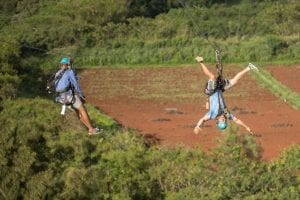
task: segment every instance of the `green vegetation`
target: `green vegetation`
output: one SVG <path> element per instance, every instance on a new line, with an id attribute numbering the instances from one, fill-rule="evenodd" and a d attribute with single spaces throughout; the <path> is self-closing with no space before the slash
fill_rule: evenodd
<path id="1" fill-rule="evenodd" d="M 4 1 L 0 5 L 3 11 L 2 17 L 0 21 L 1 42 L 5 41 L 8 36 L 13 37 L 18 44 L 22 45 L 22 53 L 27 55 L 48 53 L 44 58 L 42 63 L 44 67 L 51 68 L 61 55 L 71 52 L 76 58 L 77 64 L 81 66 L 118 65 L 128 65 L 171 64 L 192 63 L 194 56 L 201 53 L 209 62 L 214 62 L 214 49 L 210 43 L 218 46 L 223 52 L 223 57 L 226 62 L 242 62 L 246 61 L 259 62 L 274 62 L 278 61 L 293 62 L 299 60 L 300 51 L 299 46 L 299 30 L 300 2 L 293 0 L 265 0 L 261 1 L 245 0 L 228 1 L 222 0 L 184 1 L 178 0 L 153 0 L 149 1 L 143 0 L 115 0 L 111 1 L 101 0 L 77 0 L 39 1 L 31 0 L 21 1 L 13 0 L 9 3 Z M 33 49 L 28 47 L 33 47 L 41 49 Z"/>
<path id="2" fill-rule="evenodd" d="M 190 0 L 184 1 L 188 7 L 183 9 L 180 0 L 111 0 L 22 0 L 0 0 L 0 125 L 1 129 L 0 146 L 0 199 L 106 199 L 110 200 L 125 199 L 166 199 L 170 200 L 195 199 L 300 199 L 299 159 L 300 146 L 296 145 L 287 150 L 277 159 L 267 164 L 260 160 L 261 154 L 260 149 L 251 137 L 234 135 L 230 130 L 220 142 L 220 147 L 210 154 L 206 154 L 200 149 L 186 149 L 182 148 L 166 149 L 154 146 L 132 130 L 124 130 L 112 120 L 91 106 L 87 106 L 93 122 L 105 130 L 102 135 L 88 137 L 85 129 L 81 126 L 73 113 L 69 112 L 65 120 L 59 114 L 59 107 L 45 97 L 44 86 L 48 71 L 54 68 L 60 57 L 70 52 L 75 56 L 77 65 L 93 65 L 176 64 L 193 62 L 193 57 L 199 53 L 213 63 L 214 57 L 213 49 L 204 36 L 208 35 L 209 41 L 218 45 L 223 51 L 224 60 L 228 62 L 255 61 L 259 62 L 282 61 L 294 62 L 299 59 L 300 52 L 299 43 L 299 1 L 291 0 L 236 0 L 229 3 L 225 0 Z M 266 73 L 261 78 L 266 78 L 270 85 L 274 83 Z M 289 101 L 296 102 L 298 98 L 291 95 Z M 193 16 L 194 23 L 189 16 Z"/>
<path id="3" fill-rule="evenodd" d="M 260 73 L 258 73 L 255 75 L 256 79 L 260 82 L 263 87 L 269 90 L 270 90 L 270 92 L 274 94 L 278 97 L 284 101 L 288 103 L 293 107 L 297 109 L 300 109 L 300 95 L 281 83 L 277 80 L 269 73 L 266 71 L 262 69 L 261 68 Z"/>
<path id="4" fill-rule="evenodd" d="M 95 123 L 104 128 L 104 135 L 88 137 L 84 128 L 78 124 L 75 114 L 69 113 L 68 120 L 61 120 L 59 114 L 59 107 L 47 100 L 37 98 L 32 99 L 6 100 L 0 118 L 1 131 L 0 147 L 0 193 L 1 199 L 143 199 L 225 199 L 229 198 L 238 199 L 300 199 L 299 162 L 300 145 L 294 146 L 284 152 L 281 157 L 269 163 L 260 162 L 261 152 L 254 139 L 248 136 L 236 136 L 230 129 L 220 141 L 220 146 L 209 155 L 198 149 L 191 149 L 177 148 L 171 149 L 157 148 L 132 131 L 124 130 L 116 125 L 112 120 L 98 113 L 93 107 L 89 107 Z M 47 113 L 43 111 L 47 108 Z"/>
<path id="5" fill-rule="evenodd" d="M 17 88 L 20 82 L 20 78 L 17 75 L 18 64 L 19 56 L 19 50 L 17 46 L 8 44 L 7 43 L 1 45 L 0 56 L 0 112 L 1 110 L 1 103 L 3 99 L 13 98 L 17 93 Z"/>

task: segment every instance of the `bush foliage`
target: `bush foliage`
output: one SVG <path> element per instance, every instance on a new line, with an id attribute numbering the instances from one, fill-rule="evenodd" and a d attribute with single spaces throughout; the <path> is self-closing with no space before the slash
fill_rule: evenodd
<path id="1" fill-rule="evenodd" d="M 79 125 L 74 113 L 68 113 L 68 119 L 62 120 L 59 114 L 59 106 L 55 105 L 47 100 L 37 98 L 32 99 L 6 100 L 0 116 L 1 133 L 0 146 L 0 193 L 1 199 L 123 199 L 243 199 L 298 199 L 300 192 L 299 165 L 299 144 L 284 152 L 281 157 L 268 164 L 260 160 L 260 151 L 253 138 L 246 136 L 238 136 L 230 132 L 220 141 L 220 145 L 212 154 L 207 154 L 199 149 L 187 149 L 178 147 L 171 149 L 152 146 L 136 133 L 132 131 L 124 130 L 116 125 L 113 121 L 97 112 L 93 107 L 89 107 L 95 123 L 105 129 L 102 135 L 89 137 L 83 127 Z M 47 108 L 47 112 L 43 111 Z"/>
<path id="2" fill-rule="evenodd" d="M 217 45 L 223 50 L 223 57 L 226 61 L 237 62 L 248 60 L 254 61 L 297 60 L 300 54 L 299 41 L 299 1 L 289 0 L 267 0 L 263 1 L 237 0 L 233 1 L 219 0 L 189 0 L 185 1 L 175 0 L 114 0 L 110 1 L 102 0 L 36 0 L 10 1 L 0 0 L 0 45 L 0 124 L 1 128 L 0 147 L 0 199 L 137 199 L 167 199 L 171 200 L 194 199 L 300 199 L 299 157 L 300 147 L 296 145 L 287 150 L 277 159 L 269 163 L 261 161 L 261 149 L 251 137 L 234 135 L 234 131 L 229 131 L 220 142 L 219 147 L 209 155 L 200 149 L 186 149 L 178 147 L 171 149 L 155 147 L 133 131 L 120 128 L 115 122 L 92 107 L 88 106 L 93 122 L 104 129 L 104 133 L 90 138 L 73 113 L 69 113 L 64 120 L 59 114 L 59 107 L 52 102 L 43 98 L 44 71 L 56 62 L 60 56 L 71 51 L 79 65 L 93 65 L 187 63 L 192 61 L 195 55 L 200 54 L 213 63 L 214 57 L 212 44 Z"/>
<path id="3" fill-rule="evenodd" d="M 221 48 L 224 52 L 224 59 L 228 62 L 238 62 L 247 60 L 256 61 L 268 61 L 285 60 L 291 62 L 299 59 L 299 26 L 300 6 L 299 1 L 290 0 L 236 1 L 205 0 L 201 1 L 161 0 L 142 1 L 130 0 L 116 0 L 112 1 L 102 0 L 81 0 L 37 1 L 33 0 L 19 1 L 14 0 L 9 3 L 5 1 L 0 2 L 0 8 L 4 11 L 1 18 L 0 31 L 2 35 L 11 35 L 24 47 L 22 52 L 45 52 L 27 47 L 35 47 L 45 50 L 56 58 L 68 52 L 72 52 L 78 58 L 80 65 L 151 64 L 161 64 L 165 63 L 172 64 L 192 62 L 196 54 L 205 55 L 210 62 L 214 61 L 214 48 Z"/>

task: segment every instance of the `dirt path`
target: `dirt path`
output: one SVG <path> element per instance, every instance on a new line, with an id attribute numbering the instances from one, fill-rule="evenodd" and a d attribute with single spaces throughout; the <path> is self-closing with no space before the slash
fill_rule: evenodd
<path id="1" fill-rule="evenodd" d="M 208 122 L 205 126 L 202 134 L 194 135 L 192 132 L 194 126 L 198 120 L 206 111 L 204 106 L 206 97 L 202 92 L 206 79 L 198 67 L 179 67 L 175 68 L 157 68 L 135 69 L 93 69 L 82 71 L 80 75 L 83 88 L 89 102 L 93 104 L 125 126 L 131 128 L 137 129 L 147 137 L 154 139 L 161 145 L 168 146 L 181 145 L 189 147 L 199 146 L 205 150 L 213 148 L 217 145 L 217 138 L 222 137 L 222 133 L 216 130 L 214 121 Z M 278 155 L 285 148 L 293 144 L 300 143 L 300 138 L 299 134 L 300 126 L 300 113 L 278 99 L 267 91 L 263 89 L 252 79 L 250 75 L 246 75 L 238 85 L 225 93 L 225 97 L 228 106 L 233 113 L 237 117 L 241 119 L 253 129 L 259 137 L 256 137 L 258 143 L 262 144 L 263 150 L 263 159 L 270 160 Z M 227 66 L 225 77 L 231 77 L 242 68 L 232 66 Z M 245 130 L 241 128 L 239 133 L 246 134 Z"/>

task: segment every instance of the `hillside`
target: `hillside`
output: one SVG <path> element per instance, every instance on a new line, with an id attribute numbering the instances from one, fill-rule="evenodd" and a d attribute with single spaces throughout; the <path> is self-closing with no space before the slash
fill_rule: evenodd
<path id="1" fill-rule="evenodd" d="M 36 99 L 22 99 L 4 102 L 0 117 L 1 132 L 0 143 L 0 199 L 23 199 L 27 200 L 44 199 L 129 199 L 137 200 L 164 199 L 170 200 L 193 199 L 220 199 L 224 198 L 245 199 L 299 199 L 299 146 L 294 146 L 288 149 L 277 159 L 269 163 L 260 162 L 260 149 L 251 137 L 229 134 L 220 141 L 219 147 L 209 154 L 205 153 L 198 148 L 186 149 L 178 147 L 172 148 L 158 148 L 147 141 L 133 131 L 120 128 L 116 123 L 93 108 L 88 106 L 93 122 L 104 129 L 103 135 L 88 137 L 85 130 L 79 125 L 74 113 L 68 112 L 67 119 L 62 120 L 58 113 L 60 108 L 48 100 Z"/>
<path id="2" fill-rule="evenodd" d="M 124 64 L 128 65 L 137 64 L 165 64 L 192 63 L 195 55 L 200 53 L 214 63 L 214 48 L 220 48 L 223 52 L 223 59 L 227 62 L 239 62 L 249 60 L 259 62 L 272 62 L 277 61 L 294 62 L 299 59 L 299 35 L 300 27 L 299 23 L 300 11 L 299 1 L 293 0 L 254 1 L 248 0 L 239 1 L 205 0 L 200 1 L 190 0 L 185 1 L 177 0 L 160 1 L 156 0 L 148 1 L 124 0 L 103 1 L 93 0 L 69 0 L 47 1 L 48 0 L 38 1 L 33 0 L 21 1 L 18 0 L 0 3 L 3 13 L 0 21 L 1 43 L 10 42 L 16 43 L 20 46 L 23 56 L 29 56 L 33 53 L 40 55 L 47 53 L 45 66 L 51 65 L 47 61 L 55 59 L 66 53 L 71 53 L 76 57 L 78 65 L 109 65 Z"/>
<path id="3" fill-rule="evenodd" d="M 252 137 L 237 134 L 231 129 L 220 141 L 218 147 L 208 154 L 199 148 L 188 149 L 176 146 L 171 148 L 157 146 L 148 138 L 143 137 L 136 131 L 122 126 L 91 105 L 87 105 L 93 123 L 104 130 L 101 134 L 90 137 L 73 112 L 69 111 L 64 119 L 60 114 L 60 105 L 53 103 L 54 95 L 49 96 L 45 90 L 47 78 L 56 70 L 60 59 L 70 53 L 75 59 L 76 67 L 106 67 L 127 65 L 133 68 L 170 64 L 175 65 L 193 63 L 195 55 L 201 54 L 211 63 L 215 63 L 214 52 L 216 48 L 221 48 L 224 63 L 238 62 L 279 63 L 287 64 L 299 62 L 300 54 L 299 36 L 300 2 L 296 0 L 132 0 L 0 0 L 0 134 L 0 199 L 11 200 L 59 199 L 152 200 L 165 199 L 169 200 L 228 199 L 300 199 L 299 159 L 300 155 L 299 145 L 295 144 L 287 149 L 277 158 L 267 163 L 261 160 L 262 155 L 261 148 Z M 299 98 L 296 94 L 287 99 L 293 103 Z M 274 79 L 269 84 L 277 83 Z"/>

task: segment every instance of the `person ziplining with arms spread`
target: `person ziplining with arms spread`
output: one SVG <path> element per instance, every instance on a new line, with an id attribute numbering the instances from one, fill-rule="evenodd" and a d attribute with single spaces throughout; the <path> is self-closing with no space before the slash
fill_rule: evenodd
<path id="1" fill-rule="evenodd" d="M 225 101 L 223 97 L 223 92 L 226 91 L 233 86 L 236 85 L 240 78 L 244 75 L 251 70 L 258 71 L 257 67 L 250 63 L 246 68 L 238 73 L 231 79 L 223 79 L 220 75 L 217 77 L 211 72 L 203 62 L 203 58 L 199 56 L 195 58 L 200 65 L 204 74 L 208 77 L 208 81 L 206 85 L 205 92 L 208 96 L 209 106 L 209 110 L 198 122 L 194 130 L 194 134 L 199 134 L 202 129 L 204 123 L 209 120 L 216 119 L 218 129 L 222 130 L 226 129 L 227 125 L 227 119 L 232 120 L 237 124 L 243 127 L 251 134 L 253 134 L 252 130 L 243 122 L 228 111 Z"/>

